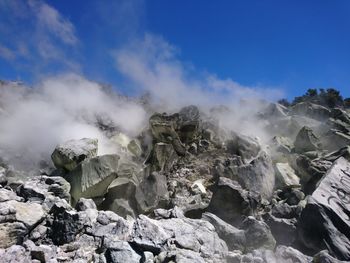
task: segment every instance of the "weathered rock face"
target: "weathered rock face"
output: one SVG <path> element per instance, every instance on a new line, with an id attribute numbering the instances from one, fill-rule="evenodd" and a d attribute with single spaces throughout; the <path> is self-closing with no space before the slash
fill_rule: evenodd
<path id="1" fill-rule="evenodd" d="M 261 149 L 260 145 L 257 139 L 242 135 L 238 135 L 233 133 L 232 135 L 233 139 L 227 141 L 227 148 L 228 152 L 234 155 L 240 156 L 243 162 L 244 163 L 248 163 L 258 155 Z"/>
<path id="2" fill-rule="evenodd" d="M 294 170 L 292 169 L 288 163 L 276 163 L 276 186 L 277 188 L 296 187 L 300 186 L 300 178 L 296 175 Z"/>
<path id="3" fill-rule="evenodd" d="M 140 216 L 135 223 L 132 242 L 140 248 L 157 254 L 163 251 L 168 251 L 176 247 L 179 249 L 190 250 L 199 253 L 200 257 L 207 259 L 211 258 L 220 262 L 224 259 L 227 252 L 227 247 L 224 241 L 220 239 L 212 225 L 206 221 L 185 218 L 181 219 L 178 218 L 155 220 L 150 219 L 144 216 Z"/>
<path id="4" fill-rule="evenodd" d="M 175 150 L 179 155 L 183 155 L 186 153 L 186 149 L 184 145 L 181 141 L 179 136 L 176 132 L 175 129 L 177 125 L 176 123 L 178 116 L 179 115 L 166 116 L 168 115 L 154 114 L 150 119 L 150 123 L 151 129 L 154 139 L 158 142 L 169 143 L 173 146 Z"/>
<path id="5" fill-rule="evenodd" d="M 267 224 L 261 221 L 256 220 L 254 217 L 250 216 L 243 221 L 241 228 L 245 230 L 246 242 L 246 250 L 249 251 L 254 251 L 252 250 L 261 248 L 273 250 L 275 248 L 276 242 L 274 238 L 271 233 L 270 229 Z"/>
<path id="6" fill-rule="evenodd" d="M 220 178 L 218 183 L 217 188 L 214 192 L 210 203 L 208 209 L 208 211 L 216 215 L 225 221 L 233 225 L 239 225 L 242 220 L 242 215 L 253 215 L 257 209 L 259 202 L 258 197 L 250 195 L 250 193 L 242 188 L 238 183 L 227 178 Z"/>
<path id="7" fill-rule="evenodd" d="M 97 139 L 84 138 L 79 140 L 71 140 L 57 146 L 51 156 L 53 162 L 56 168 L 63 168 L 69 171 L 73 170 L 79 163 L 86 159 L 91 158 L 97 156 L 98 147 L 98 143 Z"/>
<path id="8" fill-rule="evenodd" d="M 86 160 L 82 162 L 73 170 L 67 175 L 66 179 L 70 182 L 71 186 L 71 195 L 73 199 L 77 201 L 80 197 L 89 198 L 103 196 L 106 192 L 109 185 L 117 176 L 119 156 L 117 155 L 103 155 Z"/>
<path id="9" fill-rule="evenodd" d="M 325 148 L 331 151 L 335 151 L 339 149 L 340 148 L 348 146 L 350 143 L 350 132 L 346 133 L 336 130 L 329 130 L 322 139 L 322 141 L 325 146 Z"/>
<path id="10" fill-rule="evenodd" d="M 307 116 L 318 120 L 324 120 L 330 117 L 331 115 L 331 111 L 325 107 L 315 104 L 307 102 L 301 102 L 292 107 L 291 112 L 292 114 L 299 115 Z"/>
<path id="11" fill-rule="evenodd" d="M 225 241 L 227 245 L 229 250 L 237 250 L 244 251 L 246 246 L 246 240 L 245 231 L 236 228 L 222 220 L 218 217 L 213 214 L 209 213 L 204 213 L 202 217 L 202 219 L 207 221 L 211 223 L 215 228 L 216 231 L 221 239 Z"/>
<path id="12" fill-rule="evenodd" d="M 258 115 L 266 119 L 274 119 L 283 118 L 287 117 L 288 109 L 284 106 L 280 104 L 276 103 L 271 103 Z"/>
<path id="13" fill-rule="evenodd" d="M 150 174 L 145 173 L 144 177 L 136 189 L 135 194 L 136 201 L 137 205 L 137 209 L 139 213 L 148 213 L 157 208 L 158 207 L 166 207 L 169 201 L 169 195 L 167 187 L 167 180 L 165 176 L 161 173 L 154 172 Z"/>
<path id="14" fill-rule="evenodd" d="M 302 212 L 300 217 L 298 226 L 301 239 L 306 247 L 316 252 L 325 249 L 329 249 L 332 254 L 339 259 L 344 260 L 350 260 L 350 220 L 349 216 L 350 206 L 350 163 L 343 158 L 339 158 L 323 178 L 315 191 L 309 199 L 305 208 Z"/>
<path id="15" fill-rule="evenodd" d="M 160 143 L 156 143 L 154 146 L 153 153 L 153 158 L 152 162 L 153 168 L 154 169 L 161 172 L 169 172 L 173 166 L 176 161 L 178 160 L 178 156 L 173 147 L 171 144 Z"/>
<path id="16" fill-rule="evenodd" d="M 309 127 L 304 126 L 299 132 L 294 143 L 295 149 L 296 152 L 301 153 L 318 150 L 320 147 L 320 143 L 319 139 L 313 132 Z"/>
<path id="17" fill-rule="evenodd" d="M 235 179 L 246 189 L 253 192 L 258 193 L 264 198 L 269 199 L 273 192 L 275 184 L 275 173 L 270 156 L 264 151 L 260 151 L 257 157 L 255 158 L 247 164 L 240 165 L 238 166 L 234 165 L 230 166 L 230 172 L 232 173 L 229 178 Z"/>
<path id="18" fill-rule="evenodd" d="M 107 248 L 105 254 L 107 262 L 118 263 L 118 262 L 122 262 L 139 263 L 141 259 L 141 256 L 134 251 L 128 242 L 122 241 L 111 241 L 106 244 Z"/>

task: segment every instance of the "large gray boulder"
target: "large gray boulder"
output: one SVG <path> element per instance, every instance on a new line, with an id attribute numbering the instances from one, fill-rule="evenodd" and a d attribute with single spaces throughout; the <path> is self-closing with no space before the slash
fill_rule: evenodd
<path id="1" fill-rule="evenodd" d="M 178 156 L 172 145 L 173 144 L 160 143 L 156 143 L 154 146 L 153 150 L 152 163 L 152 168 L 157 171 L 164 172 L 169 172 L 178 158 Z"/>
<path id="2" fill-rule="evenodd" d="M 244 163 L 248 163 L 255 158 L 256 158 L 259 153 L 261 149 L 259 142 L 256 138 L 254 138 L 247 136 L 243 135 L 239 135 L 235 133 L 232 133 L 232 139 L 227 141 L 226 143 L 228 152 L 234 155 L 240 156 L 243 162 Z"/>
<path id="3" fill-rule="evenodd" d="M 167 206 L 169 202 L 169 194 L 167 184 L 167 180 L 166 176 L 162 173 L 153 172 L 149 174 L 146 171 L 143 178 L 136 188 L 135 195 L 137 205 L 137 209 L 138 213 L 148 213 L 152 211 L 157 208 L 163 208 Z"/>
<path id="4" fill-rule="evenodd" d="M 256 158 L 255 158 L 246 164 L 240 165 L 231 165 L 229 170 L 231 173 L 230 178 L 238 181 L 242 186 L 244 188 L 250 191 L 260 194 L 263 198 L 268 199 L 272 196 L 275 184 L 275 173 L 272 162 L 271 157 L 264 151 L 260 151 Z"/>
<path id="5" fill-rule="evenodd" d="M 112 211 L 123 217 L 129 216 L 136 217 L 137 210 L 137 204 L 135 196 L 136 186 L 135 182 L 128 178 L 117 177 L 119 178 L 114 179 L 112 183 L 108 186 L 107 192 L 105 196 L 105 199 L 100 206 L 101 209 L 108 210 Z"/>
<path id="6" fill-rule="evenodd" d="M 111 183 L 117 176 L 119 156 L 115 154 L 111 154 L 107 155 L 99 156 L 83 161 L 77 167 L 68 174 L 66 178 L 71 185 L 71 195 L 73 199 L 73 203 L 77 202 L 81 197 L 87 198 L 91 198 L 103 196 L 106 192 L 108 187 Z"/>
<path id="7" fill-rule="evenodd" d="M 339 149 L 350 145 L 350 133 L 345 133 L 338 130 L 329 130 L 321 139 L 324 146 L 327 150 L 332 151 L 336 151 Z"/>
<path id="8" fill-rule="evenodd" d="M 309 198 L 306 206 L 303 210 L 299 219 L 298 228 L 301 240 L 306 247 L 312 251 L 317 252 L 324 249 L 328 249 L 332 255 L 341 260 L 350 260 L 350 198 L 350 162 L 341 157 L 335 162 L 331 168 L 319 183 L 317 188 Z"/>
<path id="9" fill-rule="evenodd" d="M 245 231 L 246 241 L 246 251 L 251 251 L 257 249 L 267 249 L 272 250 L 274 249 L 276 245 L 276 241 L 272 234 L 270 229 L 268 225 L 262 221 L 257 221 L 254 217 L 250 216 L 243 221 L 241 228 Z"/>
<path id="10" fill-rule="evenodd" d="M 301 153 L 318 150 L 319 149 L 321 145 L 320 144 L 319 138 L 316 136 L 311 128 L 304 126 L 299 132 L 294 143 L 295 149 L 296 152 Z"/>
<path id="11" fill-rule="evenodd" d="M 63 168 L 69 171 L 73 170 L 79 163 L 86 159 L 91 158 L 97 156 L 98 146 L 98 140 L 96 139 L 85 138 L 78 140 L 70 140 L 64 143 L 57 145 L 54 151 L 51 156 L 53 162 L 56 168 Z"/>
<path id="12" fill-rule="evenodd" d="M 235 226 L 239 225 L 242 221 L 242 216 L 254 215 L 258 205 L 259 201 L 258 197 L 252 195 L 248 191 L 243 189 L 237 182 L 227 178 L 221 177 L 219 180 L 207 210 L 212 213 L 216 215 L 228 223 Z"/>
<path id="13" fill-rule="evenodd" d="M 278 188 L 282 188 L 295 187 L 300 186 L 300 179 L 295 173 L 294 169 L 290 167 L 291 166 L 287 163 L 276 163 L 275 167 L 276 175 L 276 187 Z"/>
<path id="14" fill-rule="evenodd" d="M 263 216 L 264 220 L 264 221 L 270 228 L 271 232 L 273 236 L 276 240 L 277 244 L 290 246 L 294 243 L 297 238 L 297 230 L 296 226 L 297 220 L 294 218 L 289 219 L 287 218 L 278 218 L 273 215 L 269 213 L 268 213 Z"/>
<path id="15" fill-rule="evenodd" d="M 218 233 L 219 237 L 225 241 L 230 251 L 235 250 L 245 251 L 246 240 L 245 231 L 237 228 L 227 223 L 215 215 L 207 212 L 202 215 L 202 219 L 207 221 L 211 223 L 215 228 L 216 232 Z"/>
<path id="16" fill-rule="evenodd" d="M 0 204 L 0 215 L 4 210 L 5 209 L 9 209 L 9 211 L 15 211 L 14 216 L 15 221 L 18 221 L 24 223 L 28 229 L 31 229 L 37 224 L 44 219 L 45 215 L 45 212 L 41 205 L 37 203 L 28 203 L 20 202 L 13 200 L 5 202 L 1 203 Z"/>
<path id="17" fill-rule="evenodd" d="M 136 220 L 132 236 L 132 241 L 139 249 L 153 252 L 153 253 L 158 254 L 164 251 L 171 251 L 177 248 L 184 249 L 198 253 L 204 259 L 211 260 L 214 262 L 220 262 L 225 258 L 228 251 L 227 247 L 224 241 L 219 238 L 213 225 L 206 221 L 186 218 L 177 218 L 154 220 L 142 215 Z"/>
<path id="18" fill-rule="evenodd" d="M 70 189 L 71 189 L 70 185 L 63 177 L 55 176 L 38 176 L 29 179 L 23 184 L 17 188 L 17 194 L 22 197 L 23 197 L 25 201 L 37 202 L 40 203 L 44 202 L 47 197 L 51 196 L 55 196 L 64 199 L 69 203 L 71 198 L 70 195 Z"/>
<path id="19" fill-rule="evenodd" d="M 107 249 L 105 253 L 105 256 L 107 260 L 107 262 L 116 263 L 122 263 L 126 262 L 135 263 L 139 263 L 141 259 L 141 256 L 136 253 L 132 248 L 128 242 L 122 241 L 116 241 L 110 240 L 112 241 L 105 241 Z"/>
<path id="20" fill-rule="evenodd" d="M 327 108 L 326 107 L 308 102 L 302 102 L 293 106 L 291 110 L 291 114 L 296 115 L 303 115 L 318 120 L 324 120 L 330 117 L 331 115 L 331 111 Z"/>

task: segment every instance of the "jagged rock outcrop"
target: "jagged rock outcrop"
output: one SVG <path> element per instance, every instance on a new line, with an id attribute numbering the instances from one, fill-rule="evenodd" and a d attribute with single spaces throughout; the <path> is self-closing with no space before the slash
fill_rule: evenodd
<path id="1" fill-rule="evenodd" d="M 83 161 L 66 176 L 67 181 L 71 184 L 71 195 L 75 203 L 80 197 L 89 198 L 98 197 L 103 196 L 106 192 L 108 187 L 113 180 L 117 177 L 119 156 L 115 154 L 99 156 Z"/>
<path id="2" fill-rule="evenodd" d="M 308 199 L 306 207 L 303 210 L 299 219 L 298 227 L 302 242 L 308 248 L 316 252 L 328 248 L 330 252 L 340 260 L 350 260 L 350 212 L 350 163 L 343 158 L 339 158 L 333 165 L 327 173 L 322 179 L 314 192 Z"/>
<path id="3" fill-rule="evenodd" d="M 98 143 L 97 139 L 84 138 L 79 140 L 71 140 L 64 143 L 58 145 L 53 152 L 51 157 L 54 164 L 57 168 L 63 168 L 69 171 L 73 170 L 79 163 L 86 159 L 91 158 L 97 156 L 98 147 Z"/>
<path id="4" fill-rule="evenodd" d="M 151 263 L 170 262 L 248 262 L 279 263 L 344 262 L 349 261 L 350 241 L 349 208 L 350 148 L 348 139 L 350 128 L 350 113 L 342 109 L 330 109 L 311 103 L 302 103 L 289 107 L 261 102 L 265 108 L 254 116 L 261 127 L 265 127 L 267 136 L 262 139 L 241 133 L 238 126 L 234 131 L 220 126 L 220 114 L 234 115 L 235 111 L 222 107 L 202 112 L 195 106 L 188 106 L 173 114 L 151 114 L 148 126 L 133 138 L 114 127 L 108 127 L 108 122 L 101 124 L 106 136 L 119 153 L 97 156 L 97 139 L 85 139 L 69 141 L 57 146 L 52 155 L 56 171 L 48 164 L 30 176 L 0 161 L 0 261 L 13 262 L 143 262 Z"/>

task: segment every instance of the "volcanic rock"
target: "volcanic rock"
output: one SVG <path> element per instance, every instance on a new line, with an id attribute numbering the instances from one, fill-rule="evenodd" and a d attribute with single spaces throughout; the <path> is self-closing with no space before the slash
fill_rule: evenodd
<path id="1" fill-rule="evenodd" d="M 309 197 L 307 204 L 299 219 L 298 228 L 302 242 L 307 248 L 316 252 L 324 249 L 328 249 L 332 255 L 341 260 L 350 260 L 350 212 L 350 163 L 341 157 L 336 161 L 328 172 L 322 179 L 311 197 Z"/>
<path id="2" fill-rule="evenodd" d="M 94 157 L 97 155 L 98 143 L 97 139 L 84 138 L 79 140 L 71 140 L 57 146 L 56 147 L 51 157 L 54 164 L 57 168 L 63 168 L 69 171 L 73 170 L 79 163 L 86 159 Z"/>

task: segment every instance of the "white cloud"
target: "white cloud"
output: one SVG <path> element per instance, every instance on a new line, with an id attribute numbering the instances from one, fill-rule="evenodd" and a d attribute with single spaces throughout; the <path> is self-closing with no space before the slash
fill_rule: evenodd
<path id="1" fill-rule="evenodd" d="M 121 131 L 131 136 L 137 135 L 146 123 L 147 117 L 145 110 L 135 102 L 118 96 L 114 93 L 109 93 L 101 86 L 80 76 L 72 74 L 67 74 L 45 79 L 39 84 L 31 88 L 11 83 L 0 84 L 0 153 L 3 158 L 7 157 L 11 163 L 23 168 L 32 168 L 32 165 L 43 159 L 48 161 L 55 146 L 59 143 L 72 139 L 78 139 L 86 137 L 99 139 L 99 154 L 117 152 L 118 148 L 109 141 L 105 134 L 98 128 L 97 121 L 102 119 L 113 127 L 117 127 Z"/>
<path id="2" fill-rule="evenodd" d="M 30 0 L 29 5 L 33 12 L 36 17 L 40 30 L 46 31 L 51 33 L 57 37 L 60 40 L 66 44 L 74 45 L 79 41 L 75 34 L 75 29 L 73 24 L 67 19 L 62 16 L 57 10 L 45 3 L 40 1 Z"/>
<path id="3" fill-rule="evenodd" d="M 126 47 L 112 52 L 116 62 L 116 68 L 143 91 L 149 92 L 156 102 L 161 102 L 171 110 L 190 104 L 210 106 L 220 104 L 231 104 L 242 99 L 266 99 L 272 101 L 280 98 L 284 93 L 278 89 L 257 87 L 247 87 L 239 84 L 230 79 L 219 79 L 215 75 L 207 74 L 201 74 L 186 67 L 176 56 L 177 52 L 175 48 L 163 39 L 159 37 L 147 34 L 143 40 L 129 44 Z"/>
<path id="4" fill-rule="evenodd" d="M 0 56 L 5 59 L 12 62 L 14 66 L 26 69 L 37 75 L 44 71 L 52 63 L 74 71 L 78 68 L 77 61 L 72 55 L 76 49 L 79 42 L 74 25 L 56 9 L 48 4 L 41 0 L 0 0 L 0 37 L 3 43 L 0 52 Z M 11 46 L 11 49 L 7 48 Z"/>

